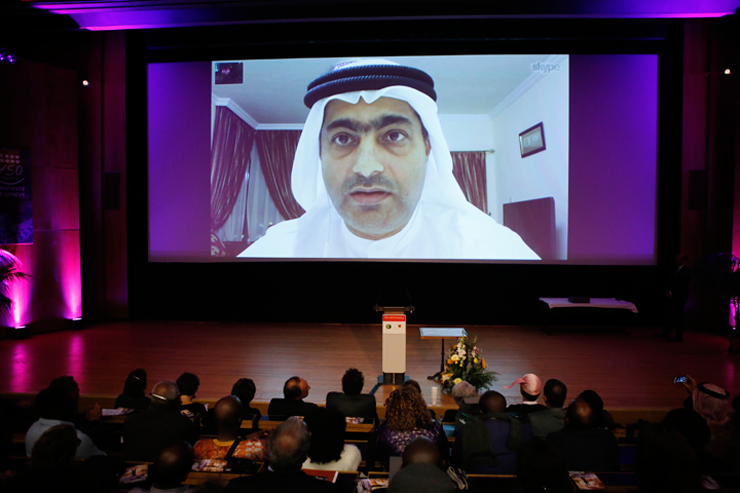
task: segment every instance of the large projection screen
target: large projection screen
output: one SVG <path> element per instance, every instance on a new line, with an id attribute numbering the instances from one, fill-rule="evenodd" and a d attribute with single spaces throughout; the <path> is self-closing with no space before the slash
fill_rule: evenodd
<path id="1" fill-rule="evenodd" d="M 434 80 L 438 108 L 433 118 L 397 98 L 387 111 L 403 113 L 410 106 L 411 127 L 340 128 L 337 139 L 326 129 L 333 114 L 350 115 L 350 121 L 370 122 L 378 110 L 375 104 L 329 103 L 312 130 L 307 123 L 310 113 L 303 100 L 308 83 L 349 58 L 238 60 L 148 64 L 148 151 L 149 261 L 158 262 L 226 262 L 346 259 L 396 261 L 569 263 L 615 265 L 653 265 L 656 261 L 658 93 L 658 55 L 524 55 L 377 57 L 424 71 Z M 400 229 L 369 239 L 364 220 L 341 202 L 358 196 L 361 213 L 382 211 L 386 218 L 405 210 L 410 220 L 397 219 Z M 354 145 L 351 154 L 375 159 L 378 181 L 357 182 L 359 156 L 353 161 L 332 160 L 331 147 L 335 141 Z M 388 142 L 399 141 L 440 161 L 443 150 L 450 166 L 431 166 L 424 156 L 422 174 L 407 172 L 421 161 L 405 162 Z M 321 199 L 308 204 L 293 191 L 314 187 Z M 414 140 L 414 113 L 432 137 Z M 412 190 L 420 190 L 421 198 L 414 202 Z"/>

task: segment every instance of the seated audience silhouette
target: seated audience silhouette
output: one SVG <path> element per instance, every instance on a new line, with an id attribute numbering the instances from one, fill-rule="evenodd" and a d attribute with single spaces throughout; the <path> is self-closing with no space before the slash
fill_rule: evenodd
<path id="1" fill-rule="evenodd" d="M 232 395 L 219 400 L 214 407 L 214 416 L 217 432 L 217 438 L 201 438 L 194 446 L 195 457 L 199 460 L 208 459 L 225 459 L 236 442 L 234 449 L 230 456 L 239 459 L 249 459 L 257 461 L 263 461 L 265 457 L 266 442 L 259 439 L 259 432 L 239 440 L 238 435 L 243 414 L 243 406 L 238 397 Z"/>
<path id="2" fill-rule="evenodd" d="M 528 421 L 528 415 L 534 412 L 547 410 L 545 406 L 536 402 L 542 391 L 542 381 L 537 375 L 529 373 L 516 380 L 509 386 L 504 387 L 505 390 L 513 387 L 518 384 L 520 387 L 520 393 L 523 399 L 521 404 L 511 404 L 505 411 L 513 415 L 524 422 Z"/>
<path id="3" fill-rule="evenodd" d="M 346 421 L 344 415 L 340 412 L 332 409 L 318 408 L 304 418 L 306 424 L 311 434 L 310 445 L 307 459 L 303 465 L 303 469 L 311 469 L 345 471 L 353 471 L 357 470 L 362 459 L 359 449 L 354 444 L 345 444 Z"/>
<path id="4" fill-rule="evenodd" d="M 409 443 L 403 451 L 401 468 L 420 463 L 430 464 L 440 469 L 444 470 L 444 464 L 438 448 L 433 442 L 426 437 L 418 437 Z"/>
<path id="5" fill-rule="evenodd" d="M 339 411 L 347 417 L 377 418 L 376 403 L 374 396 L 366 394 L 361 394 L 364 384 L 364 376 L 362 372 L 355 368 L 351 368 L 346 371 L 342 378 L 342 393 L 336 392 L 327 393 L 326 408 Z"/>
<path id="6" fill-rule="evenodd" d="M 76 429 L 77 436 L 81 443 L 77 448 L 75 457 L 84 459 L 96 455 L 107 455 L 100 451 L 89 436 L 76 428 L 73 422 L 77 413 L 77 397 L 67 388 L 63 386 L 51 386 L 39 392 L 36 398 L 36 406 L 41 418 L 28 429 L 25 439 L 27 456 L 31 456 L 36 441 L 50 428 L 60 425 L 69 425 Z"/>
<path id="7" fill-rule="evenodd" d="M 529 414 L 528 416 L 534 437 L 544 439 L 550 433 L 558 431 L 564 427 L 565 421 L 565 410 L 563 406 L 565 402 L 567 391 L 567 387 L 561 381 L 554 379 L 549 379 L 544 386 L 544 398 L 547 409 Z"/>
<path id="8" fill-rule="evenodd" d="M 244 416 L 256 416 L 258 420 L 261 416 L 261 413 L 259 409 L 250 406 L 250 405 L 256 394 L 256 386 L 253 380 L 248 378 L 240 378 L 232 387 L 231 394 L 239 398 L 244 408 Z"/>
<path id="9" fill-rule="evenodd" d="M 184 441 L 179 441 L 169 446 L 160 452 L 149 469 L 149 476 L 154 481 L 152 487 L 148 491 L 151 493 L 186 493 L 191 491 L 190 487 L 183 484 L 187 478 L 194 462 L 194 455 L 193 450 L 190 444 Z M 143 493 L 143 489 L 135 488 L 129 493 Z"/>
<path id="10" fill-rule="evenodd" d="M 587 402 L 581 399 L 574 399 L 567 408 L 564 429 L 549 434 L 547 440 L 560 450 L 564 456 L 568 470 L 589 471 L 615 471 L 619 470 L 618 459 L 618 442 L 613 433 L 602 428 L 597 428 L 593 410 Z"/>
<path id="11" fill-rule="evenodd" d="M 457 410 L 452 409 L 445 412 L 445 417 L 442 421 L 449 421 L 450 414 L 454 413 L 454 421 L 456 429 L 465 424 L 470 417 L 480 414 L 480 408 L 479 404 L 480 396 L 474 386 L 465 381 L 461 381 L 453 386 L 451 390 L 451 395 L 458 406 Z"/>
<path id="12" fill-rule="evenodd" d="M 283 391 L 284 399 L 274 398 L 270 401 L 268 408 L 268 415 L 273 416 L 306 416 L 318 407 L 316 404 L 304 402 L 309 393 L 310 387 L 306 381 L 302 377 L 293 376 L 285 382 Z"/>
<path id="13" fill-rule="evenodd" d="M 456 489 L 453 483 L 447 475 L 437 467 L 430 464 L 420 463 L 410 465 L 400 470 L 390 481 L 388 489 L 389 493 L 454 493 Z"/>
<path id="14" fill-rule="evenodd" d="M 574 485 L 569 476 L 565 458 L 552 444 L 542 440 L 535 439 L 527 443 L 517 457 L 516 468 L 517 478 L 524 492 L 529 493 L 571 493 L 575 491 Z"/>
<path id="15" fill-rule="evenodd" d="M 638 438 L 634 465 L 639 493 L 695 493 L 701 491 L 701 477 L 695 456 L 691 449 L 679 432 L 671 427 L 663 424 L 648 423 L 641 426 Z"/>
<path id="16" fill-rule="evenodd" d="M 147 386 L 147 372 L 143 369 L 137 369 L 129 373 L 124 385 L 123 393 L 117 397 L 114 407 L 132 409 L 136 411 L 145 411 L 149 406 L 151 401 L 145 394 Z"/>
<path id="17" fill-rule="evenodd" d="M 182 404 L 180 409 L 188 412 L 187 416 L 203 417 L 206 413 L 206 407 L 202 404 L 194 401 L 200 384 L 199 378 L 194 373 L 185 372 L 177 379 L 176 383 L 180 391 Z"/>
<path id="18" fill-rule="evenodd" d="M 618 425 L 610 413 L 604 409 L 604 403 L 600 396 L 594 390 L 585 390 L 577 397 L 587 402 L 593 411 L 594 412 L 595 426 L 601 428 L 614 430 Z"/>
<path id="19" fill-rule="evenodd" d="M 180 413 L 181 402 L 179 389 L 175 382 L 169 381 L 162 381 L 154 385 L 151 392 L 151 405 L 147 411 L 139 414 L 133 414 L 125 420 L 123 433 L 124 447 L 124 459 L 151 462 L 157 458 L 162 450 L 174 443 L 183 440 L 194 444 L 198 438 L 197 430 L 192 421 Z"/>
<path id="20" fill-rule="evenodd" d="M 265 493 L 301 492 L 310 493 L 337 492 L 334 484 L 311 477 L 300 469 L 308 456 L 310 433 L 304 422 L 296 417 L 291 417 L 275 429 L 268 439 L 268 456 L 269 468 L 262 473 L 252 476 L 246 476 L 234 479 L 229 482 L 228 490 L 236 492 Z"/>
<path id="21" fill-rule="evenodd" d="M 464 469 L 468 474 L 514 474 L 517 454 L 526 442 L 532 439 L 532 434 L 529 426 L 506 414 L 506 400 L 503 395 L 495 391 L 487 391 L 480 398 L 481 415 L 465 424 L 465 426 L 456 430 L 452 454 L 453 464 Z"/>

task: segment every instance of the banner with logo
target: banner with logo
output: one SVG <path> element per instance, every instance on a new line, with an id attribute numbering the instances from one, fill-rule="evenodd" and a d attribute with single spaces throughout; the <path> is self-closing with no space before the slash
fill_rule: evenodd
<path id="1" fill-rule="evenodd" d="M 32 186 L 31 179 L 30 152 L 24 150 L 0 148 L 0 244 L 33 244 Z"/>

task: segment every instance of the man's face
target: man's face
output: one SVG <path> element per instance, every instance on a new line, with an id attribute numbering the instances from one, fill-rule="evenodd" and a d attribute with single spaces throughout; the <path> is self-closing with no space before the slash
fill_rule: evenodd
<path id="1" fill-rule="evenodd" d="M 378 240 L 399 232 L 409 221 L 422 193 L 430 144 L 422 133 L 422 125 L 417 114 L 408 103 L 393 98 L 381 98 L 369 105 L 362 99 L 355 105 L 334 99 L 326 105 L 321 135 L 321 154 L 323 177 L 331 200 L 350 231 L 363 238 Z"/>
<path id="2" fill-rule="evenodd" d="M 310 387 L 307 382 L 307 381 L 301 378 L 299 384 L 299 386 L 301 390 L 301 399 L 307 397 L 310 389 Z"/>

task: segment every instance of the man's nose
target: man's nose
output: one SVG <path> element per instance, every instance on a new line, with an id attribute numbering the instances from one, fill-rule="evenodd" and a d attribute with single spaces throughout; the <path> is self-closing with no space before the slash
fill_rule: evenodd
<path id="1" fill-rule="evenodd" d="M 373 173 L 382 173 L 384 169 L 377 153 L 377 149 L 375 143 L 372 138 L 363 138 L 358 147 L 356 153 L 356 160 L 353 171 L 369 178 Z"/>

